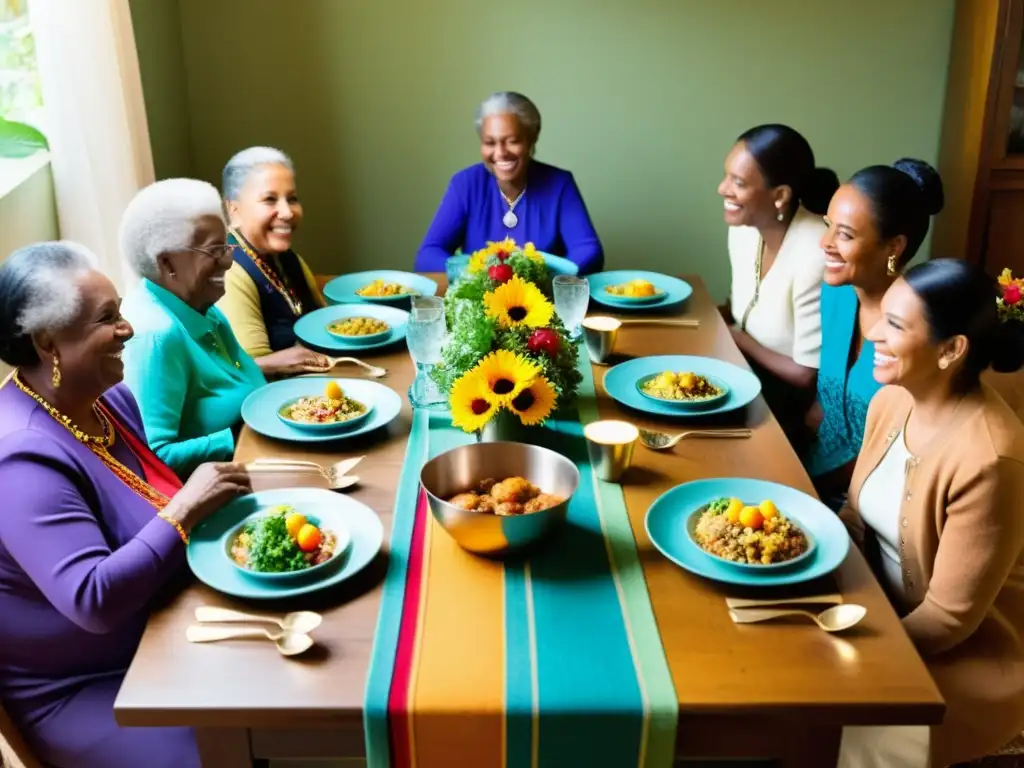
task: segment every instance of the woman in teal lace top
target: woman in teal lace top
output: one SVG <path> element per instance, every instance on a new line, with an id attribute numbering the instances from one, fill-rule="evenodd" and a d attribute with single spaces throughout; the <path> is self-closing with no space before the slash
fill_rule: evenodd
<path id="1" fill-rule="evenodd" d="M 821 298 L 822 343 L 817 388 L 817 401 L 807 420 L 815 435 L 804 462 L 822 499 L 836 510 L 842 505 L 852 470 L 862 443 L 868 405 L 880 386 L 873 378 L 875 346 L 864 337 L 880 318 L 881 297 L 918 250 L 928 230 L 930 217 L 942 210 L 943 192 L 940 175 L 924 161 L 903 159 L 890 166 L 872 166 L 859 171 L 833 195 L 826 218 L 828 229 L 821 242 L 827 259 Z"/>

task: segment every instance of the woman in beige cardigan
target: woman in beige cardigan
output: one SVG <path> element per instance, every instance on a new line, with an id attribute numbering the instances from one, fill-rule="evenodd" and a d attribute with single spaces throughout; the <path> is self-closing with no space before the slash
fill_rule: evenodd
<path id="1" fill-rule="evenodd" d="M 856 542 L 862 547 L 947 702 L 944 722 L 929 733 L 907 729 L 848 729 L 844 737 L 842 766 L 883 765 L 890 768 L 913 764 L 938 766 L 978 758 L 1008 743 L 1024 725 L 1024 426 L 1001 398 L 979 379 L 982 372 L 994 363 L 1003 371 L 1021 367 L 1020 326 L 999 321 L 994 282 L 965 261 L 940 259 L 915 267 L 894 283 L 882 300 L 882 317 L 869 335 L 875 346 L 875 377 L 885 386 L 870 404 L 863 446 L 853 474 L 848 504 L 841 514 Z"/>

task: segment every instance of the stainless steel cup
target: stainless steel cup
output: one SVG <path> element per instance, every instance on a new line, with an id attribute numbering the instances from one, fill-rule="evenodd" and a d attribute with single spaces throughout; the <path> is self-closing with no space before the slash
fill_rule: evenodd
<path id="1" fill-rule="evenodd" d="M 590 316 L 581 321 L 586 345 L 590 359 L 595 364 L 604 365 L 613 351 L 619 330 L 622 324 L 619 320 L 609 316 Z"/>
<path id="2" fill-rule="evenodd" d="M 584 429 L 590 461 L 597 475 L 601 480 L 617 483 L 625 472 L 631 465 L 635 445 L 639 435 L 639 429 L 629 422 L 614 420 L 604 420 L 590 423 Z"/>

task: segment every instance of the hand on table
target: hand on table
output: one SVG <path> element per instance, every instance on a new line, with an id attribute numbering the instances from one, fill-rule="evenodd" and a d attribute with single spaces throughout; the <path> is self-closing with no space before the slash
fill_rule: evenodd
<path id="1" fill-rule="evenodd" d="M 223 462 L 205 463 L 198 467 L 165 507 L 163 515 L 178 523 L 187 531 L 236 497 L 251 492 L 252 488 L 250 478 L 243 464 Z"/>
<path id="2" fill-rule="evenodd" d="M 266 376 L 282 376 L 295 375 L 303 373 L 324 373 L 330 370 L 330 365 L 327 357 L 298 345 L 258 358 L 257 362 Z"/>

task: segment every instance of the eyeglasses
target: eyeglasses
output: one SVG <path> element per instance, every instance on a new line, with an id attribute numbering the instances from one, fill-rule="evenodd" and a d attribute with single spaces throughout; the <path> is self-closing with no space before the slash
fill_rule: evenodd
<path id="1" fill-rule="evenodd" d="M 226 257 L 230 257 L 235 247 L 229 244 L 213 245 L 202 248 L 198 247 L 188 247 L 185 250 L 203 254 L 215 260 L 220 260 Z"/>

